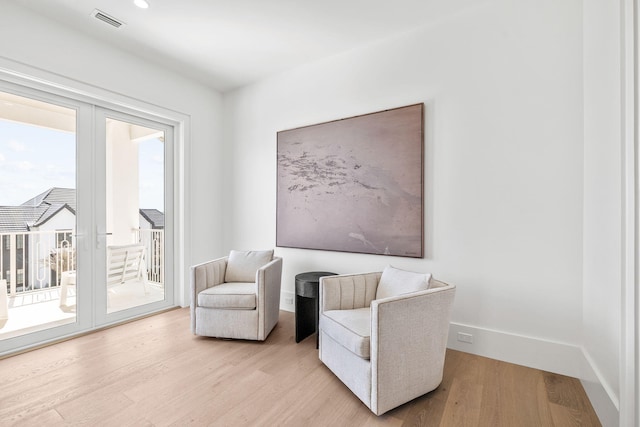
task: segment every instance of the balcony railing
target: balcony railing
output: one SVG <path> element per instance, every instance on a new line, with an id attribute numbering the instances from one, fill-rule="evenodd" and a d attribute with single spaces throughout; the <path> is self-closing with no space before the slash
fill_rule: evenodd
<path id="1" fill-rule="evenodd" d="M 147 256 L 146 266 L 148 274 L 147 280 L 153 283 L 164 284 L 164 229 L 135 229 L 135 237 L 136 243 L 139 243 L 145 246 Z"/>
<path id="2" fill-rule="evenodd" d="M 40 231 L 9 233 L 0 233 L 0 280 L 5 279 L 7 283 L 7 291 L 10 296 L 16 296 L 17 294 L 59 287 L 63 271 L 76 270 L 76 256 L 74 230 L 59 230 L 55 231 Z M 146 249 L 146 259 L 148 279 L 151 283 L 164 284 L 164 230 L 136 229 L 133 238 L 135 242 L 143 244 Z"/>
<path id="3" fill-rule="evenodd" d="M 0 278 L 7 281 L 9 295 L 14 296 L 19 293 L 55 287 L 59 285 L 62 271 L 75 270 L 75 244 L 72 230 L 59 230 L 57 231 L 42 231 L 11 233 L 0 233 Z"/>

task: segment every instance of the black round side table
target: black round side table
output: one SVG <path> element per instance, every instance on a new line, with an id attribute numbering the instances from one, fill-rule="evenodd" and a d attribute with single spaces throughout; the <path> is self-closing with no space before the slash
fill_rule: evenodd
<path id="1" fill-rule="evenodd" d="M 310 335 L 318 332 L 319 304 L 319 277 L 336 275 L 336 273 L 326 272 L 307 272 L 295 275 L 295 289 L 296 293 L 295 302 L 295 315 L 296 343 L 298 343 Z M 318 336 L 316 336 L 316 348 L 318 348 Z"/>

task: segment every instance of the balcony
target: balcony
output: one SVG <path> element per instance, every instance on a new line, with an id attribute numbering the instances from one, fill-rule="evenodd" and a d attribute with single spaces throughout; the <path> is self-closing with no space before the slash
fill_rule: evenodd
<path id="1" fill-rule="evenodd" d="M 11 233 L 0 233 L 0 339 L 8 338 L 30 332 L 75 321 L 75 286 L 69 286 L 66 300 L 63 305 L 60 300 L 63 275 L 76 270 L 75 232 L 71 230 L 58 230 Z M 108 310 L 112 312 L 164 299 L 164 229 L 134 229 L 132 235 L 132 242 L 144 246 L 144 273 L 147 280 L 147 292 L 141 292 L 140 287 L 130 283 L 125 283 L 114 288 L 108 292 Z"/>

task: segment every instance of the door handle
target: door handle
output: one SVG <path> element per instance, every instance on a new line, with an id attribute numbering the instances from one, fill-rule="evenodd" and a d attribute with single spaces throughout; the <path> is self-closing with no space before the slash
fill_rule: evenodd
<path id="1" fill-rule="evenodd" d="M 113 235 L 113 233 L 111 232 L 101 232 L 96 226 L 96 237 L 104 237 Z M 102 247 L 102 243 L 101 243 L 103 239 L 97 238 L 96 239 L 96 247 L 97 249 L 101 249 Z"/>

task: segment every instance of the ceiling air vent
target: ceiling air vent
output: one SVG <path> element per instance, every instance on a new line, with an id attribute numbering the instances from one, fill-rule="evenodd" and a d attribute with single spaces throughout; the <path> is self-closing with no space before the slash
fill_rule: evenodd
<path id="1" fill-rule="evenodd" d="M 121 21 L 97 9 L 93 9 L 95 10 L 90 15 L 116 28 L 118 28 L 125 24 Z"/>

